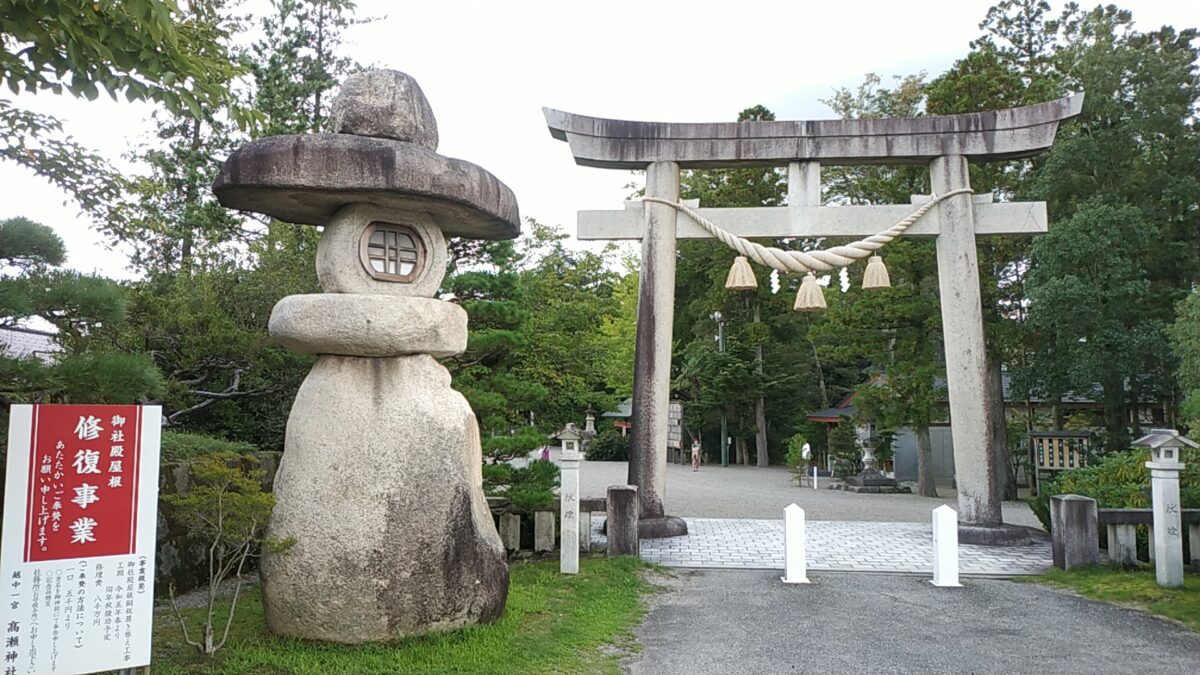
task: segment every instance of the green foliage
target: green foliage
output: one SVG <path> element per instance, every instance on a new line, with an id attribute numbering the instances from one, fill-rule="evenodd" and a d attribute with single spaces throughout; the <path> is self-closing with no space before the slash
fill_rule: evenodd
<path id="1" fill-rule="evenodd" d="M 803 446 L 808 442 L 805 432 L 798 432 L 788 439 L 785 461 L 788 468 L 794 470 L 803 468 L 809 460 L 803 459 Z"/>
<path id="2" fill-rule="evenodd" d="M 0 355 L 0 399 L 7 403 L 39 402 L 133 403 L 162 392 L 164 380 L 146 356 L 118 353 L 111 342 L 111 335 L 122 326 L 126 311 L 126 296 L 120 287 L 104 278 L 54 269 L 63 259 L 63 242 L 50 228 L 21 217 L 0 221 L 0 260 L 16 268 L 17 275 L 0 277 L 0 326 L 18 326 L 29 317 L 41 317 L 57 327 L 56 341 L 63 351 L 49 361 Z"/>
<path id="3" fill-rule="evenodd" d="M 1069 570 L 1053 569 L 1041 576 L 1023 578 L 1035 582 L 1070 589 L 1085 597 L 1125 607 L 1134 607 L 1181 623 L 1196 631 L 1200 631 L 1200 580 L 1193 574 L 1184 575 L 1182 588 L 1164 588 L 1157 583 L 1155 570 L 1150 569 L 1124 570 L 1098 566 Z"/>
<path id="4" fill-rule="evenodd" d="M 126 0 L 103 2 L 5 0 L 0 6 L 0 83 L 14 93 L 63 92 L 94 101 L 101 91 L 130 100 L 150 100 L 164 105 L 173 115 L 186 111 L 198 116 L 202 108 L 227 107 L 233 100 L 231 83 L 242 71 L 230 56 L 227 44 L 229 33 L 213 20 L 220 2 L 190 2 L 183 9 L 173 0 Z M 65 135 L 59 119 L 15 108 L 10 101 L 0 100 L 0 158 L 26 167 L 71 194 L 87 212 L 104 222 L 121 219 L 121 176 L 106 160 L 90 152 Z M 250 123 L 254 116 L 237 107 L 229 107 L 229 114 L 240 123 Z"/>
<path id="5" fill-rule="evenodd" d="M 163 430 L 161 444 L 161 453 L 164 461 L 181 461 L 201 459 L 211 455 L 231 456 L 236 455 L 247 455 L 253 453 L 258 449 L 247 443 L 231 441 L 204 435 L 170 430 Z"/>
<path id="6" fill-rule="evenodd" d="M 529 462 L 526 466 L 513 468 L 507 489 L 503 493 L 512 509 L 519 512 L 530 513 L 535 510 L 548 508 L 554 501 L 554 491 L 560 484 L 560 471 L 558 466 L 552 462 L 538 459 Z"/>
<path id="7" fill-rule="evenodd" d="M 597 435 L 591 439 L 587 449 L 587 461 L 628 461 L 631 441 L 628 435 L 622 436 L 619 429 L 610 425 L 602 425 L 597 431 Z"/>
<path id="8" fill-rule="evenodd" d="M 1094 463 L 1082 468 L 1059 472 L 1053 480 L 1043 483 L 1038 497 L 1032 500 L 1031 507 L 1046 530 L 1050 529 L 1049 500 L 1052 495 L 1065 494 L 1076 494 L 1096 499 L 1099 508 L 1150 508 L 1150 471 L 1144 465 L 1149 459 L 1149 452 L 1143 448 L 1134 448 L 1100 457 Z M 1181 508 L 1200 508 L 1200 465 L 1196 461 L 1199 457 L 1189 456 L 1193 451 L 1183 450 L 1183 460 L 1186 465 L 1180 476 Z"/>
<path id="9" fill-rule="evenodd" d="M 511 564 L 506 612 L 494 623 L 388 643 L 339 647 L 272 636 L 266 631 L 259 591 L 251 589 L 235 619 L 227 647 L 212 660 L 202 660 L 179 642 L 180 625 L 166 621 L 155 621 L 151 652 L 156 674 L 170 675 L 217 671 L 231 675 L 283 672 L 299 675 L 333 673 L 420 673 L 426 675 L 447 675 L 463 673 L 490 673 L 494 675 L 527 675 L 531 673 L 618 673 L 619 659 L 629 645 L 629 634 L 645 612 L 644 596 L 654 590 L 641 574 L 648 566 L 634 556 L 582 558 L 579 575 L 560 575 L 557 561 Z M 189 630 L 198 631 L 206 615 L 204 609 L 182 610 Z M 228 601 L 218 605 L 214 618 L 221 620 L 227 616 Z"/>
<path id="10" fill-rule="evenodd" d="M 170 511 L 171 516 L 188 528 L 196 538 L 206 543 L 209 567 L 208 614 L 202 626 L 202 640 L 192 640 L 184 627 L 184 641 L 203 655 L 211 655 L 224 646 L 229 634 L 241 584 L 240 576 L 246 562 L 261 545 L 269 518 L 275 502 L 274 496 L 262 490 L 263 470 L 257 468 L 258 461 L 252 457 L 227 453 L 215 453 L 191 464 L 193 483 L 191 490 L 183 494 L 165 494 L 160 499 Z M 217 587 L 232 575 L 239 578 L 222 636 L 216 637 L 213 611 L 217 603 Z M 185 623 L 176 610 L 182 627 Z"/>
<path id="11" fill-rule="evenodd" d="M 517 512 L 528 513 L 549 507 L 555 499 L 554 491 L 560 484 L 560 471 L 557 465 L 552 462 L 541 459 L 529 461 L 525 466 L 517 467 L 507 463 L 485 464 L 483 468 L 484 487 L 487 494 L 502 496 L 508 499 L 510 508 Z"/>
<path id="12" fill-rule="evenodd" d="M 858 445 L 853 424 L 848 419 L 836 425 L 833 425 L 829 433 L 829 453 L 833 461 L 834 476 L 842 478 L 856 474 L 860 469 L 862 453 Z"/>
<path id="13" fill-rule="evenodd" d="M 1185 400 L 1181 407 L 1181 416 L 1186 426 L 1194 433 L 1200 430 L 1200 291 L 1193 290 L 1186 299 L 1177 304 L 1175 323 L 1168 330 L 1173 351 L 1179 362 L 1177 374 L 1179 386 L 1185 393 Z"/>

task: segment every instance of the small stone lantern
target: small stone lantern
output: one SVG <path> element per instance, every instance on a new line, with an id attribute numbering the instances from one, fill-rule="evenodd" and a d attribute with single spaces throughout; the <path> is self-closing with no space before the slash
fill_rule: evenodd
<path id="1" fill-rule="evenodd" d="M 562 459 L 571 459 L 577 461 L 582 459 L 582 455 L 580 445 L 584 437 L 583 433 L 576 427 L 574 423 L 568 423 L 564 429 L 558 433 L 557 437 L 561 442 Z"/>
<path id="2" fill-rule="evenodd" d="M 580 444 L 585 435 L 572 423 L 568 423 L 565 428 L 556 435 L 561 444 L 560 487 L 560 528 L 561 532 L 560 555 L 560 572 L 573 575 L 578 572 L 579 549 L 580 527 L 579 465 L 582 458 Z"/>
<path id="3" fill-rule="evenodd" d="M 1134 447 L 1146 447 L 1150 449 L 1152 459 L 1145 466 L 1151 470 L 1151 482 L 1153 517 L 1153 545 L 1157 584 L 1164 587 L 1178 587 L 1183 585 L 1183 561 L 1179 480 L 1179 474 L 1185 465 L 1180 461 L 1182 448 L 1198 448 L 1198 444 L 1183 436 L 1173 429 L 1150 429 L 1147 434 L 1133 442 Z"/>

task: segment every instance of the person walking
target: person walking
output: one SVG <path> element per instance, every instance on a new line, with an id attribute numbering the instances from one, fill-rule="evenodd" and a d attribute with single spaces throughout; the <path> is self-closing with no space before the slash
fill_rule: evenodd
<path id="1" fill-rule="evenodd" d="M 691 460 L 693 471 L 698 471 L 700 460 L 701 444 L 699 439 L 694 439 L 691 448 Z"/>

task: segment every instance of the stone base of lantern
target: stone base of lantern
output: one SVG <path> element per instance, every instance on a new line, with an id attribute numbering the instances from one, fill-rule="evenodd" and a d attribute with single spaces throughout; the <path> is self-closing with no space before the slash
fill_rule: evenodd
<path id="1" fill-rule="evenodd" d="M 687 524 L 682 518 L 668 515 L 657 518 L 639 519 L 638 524 L 639 539 L 653 539 L 673 537 L 686 535 L 688 531 Z"/>
<path id="2" fill-rule="evenodd" d="M 281 552 L 265 551 L 262 567 L 264 609 L 269 630 L 278 635 L 344 643 L 385 641 L 496 620 L 504 610 L 508 584 L 507 558 L 482 491 L 480 439 L 475 417 L 465 399 L 450 387 L 449 372 L 429 355 L 373 358 L 322 355 L 299 390 L 288 422 L 284 454 L 275 483 L 276 504 L 267 537 L 295 543 Z"/>

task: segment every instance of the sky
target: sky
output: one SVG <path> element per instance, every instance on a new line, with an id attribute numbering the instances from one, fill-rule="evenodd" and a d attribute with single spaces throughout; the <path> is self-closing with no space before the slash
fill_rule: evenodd
<path id="1" fill-rule="evenodd" d="M 591 116 L 650 121 L 693 122 L 733 121 L 740 110 L 761 103 L 783 120 L 829 118 L 832 112 L 821 101 L 839 88 L 855 88 L 868 72 L 890 79 L 923 71 L 934 78 L 967 53 L 992 0 L 865 0 L 714 3 L 672 0 L 469 2 L 450 0 L 411 3 L 359 0 L 359 15 L 382 18 L 347 30 L 344 53 L 365 65 L 403 70 L 419 82 L 438 121 L 441 154 L 468 160 L 493 173 L 516 193 L 522 216 L 574 230 L 577 210 L 619 209 L 635 176 L 629 172 L 576 166 L 566 143 L 551 139 L 542 114 L 543 106 Z M 107 249 L 97 231 L 65 194 L 23 168 L 0 162 L 0 219 L 21 215 L 55 228 L 67 242 L 70 267 L 115 278 L 132 278 L 124 251 Z M 92 102 L 47 94 L 17 96 L 19 106 L 60 117 L 69 133 L 125 170 L 137 169 L 121 157 L 151 137 L 150 106 L 100 99 Z M 1200 26 L 1200 3 L 1183 0 L 1126 0 L 1118 5 L 1131 10 L 1137 27 L 1148 31 L 1165 24 L 1181 28 Z M 261 7 L 266 0 L 249 0 L 249 8 Z"/>

